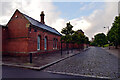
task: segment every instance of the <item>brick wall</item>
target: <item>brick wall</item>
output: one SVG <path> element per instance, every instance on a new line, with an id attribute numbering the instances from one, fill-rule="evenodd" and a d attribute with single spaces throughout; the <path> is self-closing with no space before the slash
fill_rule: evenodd
<path id="1" fill-rule="evenodd" d="M 8 28 L 7 32 L 8 38 L 6 39 L 6 43 L 8 44 L 5 45 L 6 47 L 5 51 L 12 52 L 27 52 L 28 42 L 28 38 L 27 40 L 28 34 L 28 28 L 26 26 L 27 23 L 29 23 L 28 20 L 27 20 L 23 17 L 21 13 L 18 12 L 20 11 L 16 11 L 9 22 L 7 26 Z"/>
<path id="2" fill-rule="evenodd" d="M 3 52 L 6 51 L 7 47 L 8 40 L 7 42 L 8 36 L 8 28 L 2 27 L 1 26 L 2 35 L 1 33 L 2 37 L 2 50 Z"/>
<path id="3" fill-rule="evenodd" d="M 47 51 L 55 50 L 53 47 L 53 40 L 55 37 L 58 41 L 57 42 L 57 49 L 60 49 L 60 45 L 61 47 L 60 43 L 60 39 L 61 37 L 52 33 L 41 29 L 37 29 L 37 33 L 36 31 L 35 33 L 33 27 L 29 33 L 29 38 L 30 36 L 28 44 L 29 46 L 28 50 L 29 48 L 29 52 L 38 51 L 37 49 L 37 39 L 39 35 L 40 37 L 40 50 L 39 51 L 44 51 L 44 38 L 47 37 Z"/>

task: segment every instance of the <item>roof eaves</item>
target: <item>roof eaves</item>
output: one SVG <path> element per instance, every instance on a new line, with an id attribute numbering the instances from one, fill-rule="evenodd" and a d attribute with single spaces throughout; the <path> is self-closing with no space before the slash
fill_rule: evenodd
<path id="1" fill-rule="evenodd" d="M 20 14 L 24 14 L 23 15 L 31 24 L 40 28 L 48 31 L 58 35 L 61 35 L 57 30 L 45 24 L 43 24 L 40 22 L 36 20 L 31 17 L 27 16 L 28 15 L 22 13 Z M 30 19 L 37 22 L 39 25 L 39 26 L 32 23 L 32 21 L 30 21 Z M 49 29 L 47 29 L 48 26 Z M 41 28 L 40 26 L 41 23 Z M 52 30 L 49 30 L 50 29 Z"/>

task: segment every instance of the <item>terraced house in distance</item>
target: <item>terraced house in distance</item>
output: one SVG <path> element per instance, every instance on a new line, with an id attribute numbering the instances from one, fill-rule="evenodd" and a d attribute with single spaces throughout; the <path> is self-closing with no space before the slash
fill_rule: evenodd
<path id="1" fill-rule="evenodd" d="M 45 15 L 43 11 L 42 11 L 40 15 L 41 19 L 41 21 L 40 22 L 30 17 L 25 14 L 22 13 L 17 9 L 14 13 L 13 15 L 7 24 L 7 25 L 2 28 L 2 36 L 3 34 L 2 42 L 3 40 L 2 45 L 2 51 L 3 55 L 16 55 L 14 56 L 29 55 L 26 53 L 43 53 L 59 50 L 60 48 L 60 44 L 61 46 L 60 41 L 61 35 L 58 31 L 51 27 L 46 25 L 44 21 L 44 17 Z"/>

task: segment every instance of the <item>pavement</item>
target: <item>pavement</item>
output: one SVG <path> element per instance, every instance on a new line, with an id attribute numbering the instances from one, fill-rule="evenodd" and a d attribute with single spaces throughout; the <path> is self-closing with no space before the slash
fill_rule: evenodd
<path id="1" fill-rule="evenodd" d="M 106 51 L 106 50 L 99 47 L 92 47 L 86 51 L 69 58 L 64 60 L 49 67 L 44 69 L 43 71 L 45 72 L 54 73 L 62 74 L 75 75 L 80 76 L 91 77 L 102 78 L 107 79 L 111 79 L 115 80 L 119 78 L 120 78 L 119 67 L 120 65 L 118 64 L 119 58 L 112 54 Z"/>
<path id="2" fill-rule="evenodd" d="M 41 54 L 39 56 L 37 55 L 38 56 L 33 56 L 32 59 L 32 63 L 30 63 L 30 57 L 29 56 L 25 57 L 19 57 L 7 56 L 3 56 L 2 59 L 2 65 L 11 66 L 19 67 L 32 69 L 37 70 L 41 70 L 47 67 L 59 62 L 75 55 L 80 53 L 81 52 L 80 50 L 76 49 L 72 50 L 69 50 L 69 54 L 67 54 L 67 51 L 63 51 L 62 53 L 62 57 L 61 54 L 61 52 L 59 51 L 53 53 Z M 85 48 L 87 49 L 81 50 L 84 51 L 88 49 L 89 48 Z"/>
<path id="3" fill-rule="evenodd" d="M 118 47 L 118 50 L 117 48 L 116 50 L 114 46 L 110 46 L 110 50 L 109 47 L 104 47 L 103 49 L 117 57 L 120 58 L 120 47 Z"/>
<path id="4" fill-rule="evenodd" d="M 116 50 L 114 46 L 110 46 L 110 50 L 109 47 L 104 47 L 103 49 L 108 52 L 117 57 L 118 59 L 118 71 L 119 73 L 120 74 L 120 46 L 118 46 L 118 50 L 117 48 Z M 119 79 L 115 79 L 118 80 L 120 80 L 120 79 L 119 77 Z M 119 76 L 120 78 L 120 76 L 120 75 L 119 75 Z"/>

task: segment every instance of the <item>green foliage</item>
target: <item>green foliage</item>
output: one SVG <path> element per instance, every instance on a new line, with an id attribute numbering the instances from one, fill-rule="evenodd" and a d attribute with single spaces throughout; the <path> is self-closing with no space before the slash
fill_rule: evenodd
<path id="1" fill-rule="evenodd" d="M 73 26 L 69 23 L 71 22 L 67 23 L 67 26 L 66 27 L 62 29 L 61 33 L 65 35 L 61 37 L 62 42 L 65 42 L 66 44 L 67 49 L 69 46 L 68 47 L 69 43 L 73 43 L 74 45 L 74 43 L 81 44 L 85 44 L 83 43 L 89 44 L 90 43 L 88 37 L 85 36 L 83 32 L 80 32 L 80 30 L 74 31 L 72 30 Z"/>
<path id="2" fill-rule="evenodd" d="M 73 26 L 69 23 L 71 22 L 67 23 L 67 26 L 66 27 L 62 29 L 61 33 L 65 35 L 71 35 L 75 32 L 72 30 Z"/>
<path id="3" fill-rule="evenodd" d="M 72 41 L 72 39 L 71 35 L 65 35 L 67 36 L 63 36 L 62 35 L 61 40 L 64 40 L 62 41 L 68 43 Z"/>
<path id="4" fill-rule="evenodd" d="M 107 38 L 105 34 L 103 33 L 99 33 L 94 36 L 95 38 L 94 43 L 96 43 L 98 45 L 102 46 L 106 44 L 107 42 Z"/>
<path id="5" fill-rule="evenodd" d="M 108 40 L 116 46 L 116 49 L 119 44 L 120 46 L 120 15 L 118 16 L 116 16 L 113 24 L 112 25 L 112 26 L 107 35 Z"/>
<path id="6" fill-rule="evenodd" d="M 89 38 L 85 36 L 85 42 L 86 44 L 90 44 Z"/>
<path id="7" fill-rule="evenodd" d="M 92 46 L 96 46 L 98 45 L 94 42 L 90 42 L 90 45 Z"/>
<path id="8" fill-rule="evenodd" d="M 105 44 L 104 47 L 109 47 L 109 44 Z"/>
<path id="9" fill-rule="evenodd" d="M 72 39 L 72 34 L 75 32 L 72 30 L 73 26 L 69 23 L 71 22 L 67 23 L 67 26 L 66 27 L 62 29 L 61 33 L 65 35 L 61 37 L 61 41 L 62 40 L 67 43 L 69 43 Z"/>
<path id="10" fill-rule="evenodd" d="M 76 30 L 72 36 L 72 39 L 74 43 L 80 44 L 84 44 L 86 42 L 87 44 L 89 40 L 88 37 L 84 37 L 86 36 L 82 33 L 77 31 Z"/>

